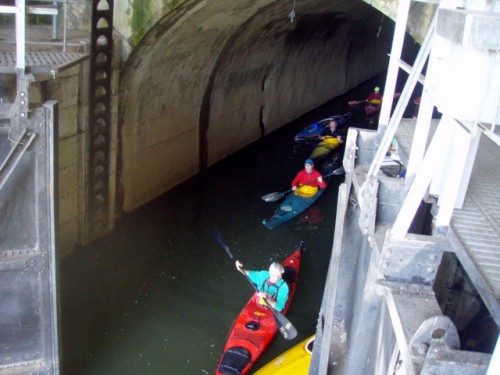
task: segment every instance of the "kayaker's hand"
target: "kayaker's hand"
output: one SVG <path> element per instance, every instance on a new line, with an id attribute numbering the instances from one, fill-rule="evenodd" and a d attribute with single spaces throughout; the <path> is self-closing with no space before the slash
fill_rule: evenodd
<path id="1" fill-rule="evenodd" d="M 297 186 L 293 186 L 292 189 L 293 191 L 297 190 Z"/>
<path id="2" fill-rule="evenodd" d="M 276 303 L 270 296 L 265 293 L 264 292 L 265 297 L 260 297 L 265 300 L 265 305 L 270 307 L 275 308 Z"/>
<path id="3" fill-rule="evenodd" d="M 236 260 L 235 264 L 238 271 L 243 272 L 241 273 L 245 272 L 243 270 L 243 266 L 241 262 L 237 260 Z"/>
<path id="4" fill-rule="evenodd" d="M 263 298 L 267 300 L 268 295 L 266 294 L 268 293 L 262 292 L 258 292 L 258 296 L 261 298 Z"/>
<path id="5" fill-rule="evenodd" d="M 339 142 L 339 143 L 343 143 L 343 140 L 341 136 L 337 136 L 337 138 Z"/>
<path id="6" fill-rule="evenodd" d="M 321 177 L 322 176 L 318 177 L 318 182 L 321 183 L 323 182 L 323 178 Z"/>

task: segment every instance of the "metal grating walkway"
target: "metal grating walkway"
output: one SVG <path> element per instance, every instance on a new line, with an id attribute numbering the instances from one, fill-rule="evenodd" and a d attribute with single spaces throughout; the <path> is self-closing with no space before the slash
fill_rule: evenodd
<path id="1" fill-rule="evenodd" d="M 497 301 L 500 301 L 500 191 L 499 187 L 500 181 L 500 171 L 499 167 L 500 153 L 500 148 L 493 143 L 489 138 L 482 136 L 463 208 L 459 210 L 455 210 L 452 218 L 451 225 L 457 236 L 464 245 L 477 268 L 490 288 Z"/>
<path id="2" fill-rule="evenodd" d="M 413 139 L 413 136 L 416 124 L 416 119 L 402 119 L 400 124 L 396 133 L 396 138 L 400 147 L 400 156 L 406 165 L 407 165 Z M 439 123 L 439 120 L 432 119 L 430 129 L 429 131 L 430 135 L 427 141 L 427 147 L 432 138 Z"/>
<path id="3" fill-rule="evenodd" d="M 500 170 L 499 166 L 500 154 L 500 148 L 489 138 L 482 134 L 463 208 L 454 210 L 450 226 L 457 243 L 452 244 L 458 257 L 496 320 L 500 320 L 500 187 Z M 402 152 L 402 158 L 406 163 L 411 144 L 416 120 L 403 120 L 400 125 L 395 135 Z M 439 121 L 433 120 L 431 127 L 431 134 L 435 131 Z"/>
<path id="4" fill-rule="evenodd" d="M 26 65 L 30 73 L 54 75 L 79 63 L 89 57 L 88 53 L 38 52 L 26 52 Z M 16 53 L 13 51 L 0 51 L 0 73 L 9 74 L 16 74 Z"/>

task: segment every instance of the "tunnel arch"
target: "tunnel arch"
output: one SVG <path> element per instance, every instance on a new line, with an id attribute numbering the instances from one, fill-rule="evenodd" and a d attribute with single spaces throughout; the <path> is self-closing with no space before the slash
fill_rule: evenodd
<path id="1" fill-rule="evenodd" d="M 179 183 L 254 141 L 386 69 L 394 25 L 392 21 L 362 1 L 340 1 L 310 0 L 297 4 L 293 23 L 287 18 L 291 3 L 243 0 L 239 1 L 189 1 L 162 18 L 146 35 L 125 64 L 121 78 L 119 110 L 121 155 L 119 178 L 123 195 L 123 211 L 129 211 L 155 198 Z"/>

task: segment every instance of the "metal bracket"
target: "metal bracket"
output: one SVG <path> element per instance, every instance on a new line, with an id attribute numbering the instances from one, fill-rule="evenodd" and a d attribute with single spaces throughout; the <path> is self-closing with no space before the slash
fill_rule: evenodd
<path id="1" fill-rule="evenodd" d="M 443 315 L 427 318 L 420 326 L 410 340 L 409 344 L 409 348 L 412 359 L 418 367 L 421 367 L 431 346 L 442 346 L 452 349 L 459 349 L 460 343 L 458 332 L 453 322 L 446 316 Z"/>
<path id="2" fill-rule="evenodd" d="M 31 82 L 35 80 L 32 74 L 28 73 L 28 75 L 24 70 L 18 69 L 17 74 L 17 93 L 15 103 L 15 110 L 17 115 L 20 119 L 24 119 L 28 118 L 29 114 L 29 87 Z"/>

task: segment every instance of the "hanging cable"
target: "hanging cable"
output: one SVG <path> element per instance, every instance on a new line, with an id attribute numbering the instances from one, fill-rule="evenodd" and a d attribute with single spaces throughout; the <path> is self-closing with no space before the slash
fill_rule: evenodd
<path id="1" fill-rule="evenodd" d="M 288 18 L 289 18 L 291 23 L 293 23 L 294 19 L 296 15 L 295 12 L 295 8 L 296 0 L 293 0 L 293 4 L 292 11 L 288 14 Z"/>
<path id="2" fill-rule="evenodd" d="M 384 21 L 384 15 L 382 15 L 381 19 L 377 33 L 377 38 L 378 38 L 382 29 L 382 25 Z"/>

